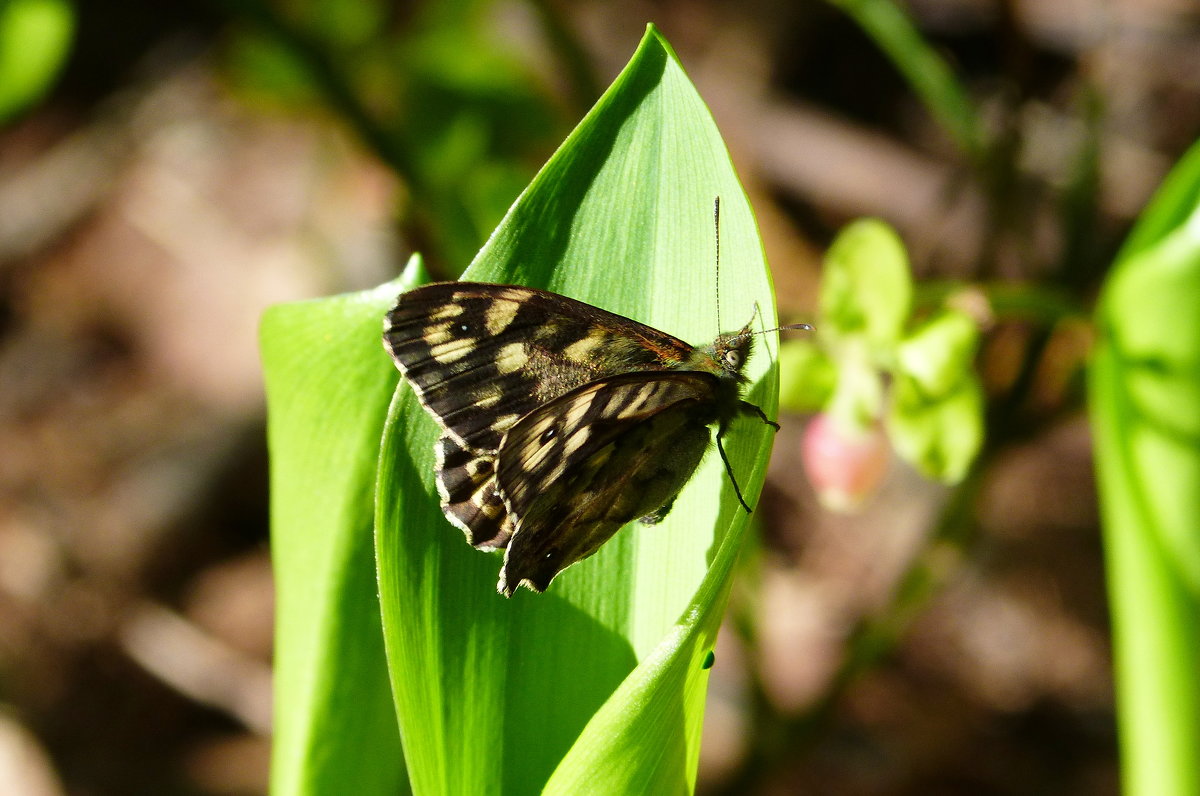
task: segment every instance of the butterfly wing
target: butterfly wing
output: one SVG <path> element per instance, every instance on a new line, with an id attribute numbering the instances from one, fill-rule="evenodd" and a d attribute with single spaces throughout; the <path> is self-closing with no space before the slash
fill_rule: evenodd
<path id="1" fill-rule="evenodd" d="M 475 453 L 467 449 L 450 434 L 443 434 L 435 445 L 435 479 L 445 516 L 465 533 L 468 542 L 480 550 L 503 549 L 514 531 L 514 520 L 508 513 L 497 487 L 494 469 L 496 458 L 494 453 Z"/>
<path id="2" fill-rule="evenodd" d="M 692 348 L 679 339 L 632 320 L 556 294 L 524 287 L 463 282 L 430 284 L 402 294 L 384 320 L 384 345 L 425 406 L 446 431 L 437 444 L 437 485 L 446 517 L 465 531 L 470 544 L 486 549 L 504 547 L 514 528 L 498 489 L 493 471 L 502 436 L 529 412 L 584 384 L 619 372 L 666 369 L 685 358 Z"/>
<path id="3" fill-rule="evenodd" d="M 557 294 L 525 287 L 462 282 L 431 283 L 401 295 L 384 321 L 384 343 L 399 368 L 415 388 L 424 405 L 465 448 L 474 452 L 495 451 L 504 432 L 524 414 L 578 386 L 602 377 L 631 370 L 664 370 L 686 358 L 693 348 L 685 342 L 640 323 Z"/>
<path id="4" fill-rule="evenodd" d="M 521 583 L 542 592 L 562 569 L 592 554 L 630 520 L 650 515 L 659 520 L 696 469 L 710 442 L 709 424 L 716 419 L 717 377 L 687 370 L 656 373 L 624 373 L 587 384 L 529 413 L 511 428 L 502 442 L 496 466 L 497 483 L 510 513 L 517 521 L 506 554 L 497 590 L 510 596 Z"/>

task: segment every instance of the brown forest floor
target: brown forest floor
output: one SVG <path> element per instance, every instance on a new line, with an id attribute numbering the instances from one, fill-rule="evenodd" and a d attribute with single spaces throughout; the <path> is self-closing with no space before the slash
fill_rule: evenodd
<path id="1" fill-rule="evenodd" d="M 268 548 L 265 420 L 255 336 L 259 312 L 270 303 L 370 286 L 390 277 L 411 247 L 391 223 L 398 182 L 329 117 L 265 114 L 232 98 L 219 68 L 223 21 L 185 5 L 168 18 L 130 1 L 120 5 L 131 28 L 119 41 L 87 26 L 57 93 L 0 134 L 0 791 L 34 794 L 254 794 L 266 789 L 269 750 L 272 583 Z M 882 492 L 860 516 L 825 515 L 797 474 L 802 418 L 785 418 L 762 507 L 761 575 L 756 595 L 735 594 L 734 607 L 758 628 L 752 648 L 731 630 L 717 648 L 701 764 L 701 791 L 776 794 L 1113 794 L 1118 787 L 1104 582 L 1087 424 L 1078 399 L 1078 371 L 1087 331 L 1053 337 L 1031 390 L 982 483 L 969 545 L 945 551 L 946 582 L 892 649 L 846 688 L 813 730 L 801 720 L 827 690 L 854 622 L 881 608 L 947 495 L 895 463 Z M 572 20 L 603 76 L 615 74 L 652 18 L 676 48 L 726 136 L 757 210 L 784 313 L 801 318 L 814 307 L 820 253 L 838 226 L 861 214 L 879 215 L 899 227 L 920 277 L 964 278 L 989 242 L 982 199 L 961 181 L 959 160 L 870 41 L 830 7 L 755 2 L 733 17 L 720 3 L 586 3 Z M 1155 186 L 1200 129 L 1200 15 L 1184 1 L 1009 5 L 1010 18 L 983 0 L 911 3 L 923 32 L 945 50 L 986 104 L 1023 76 L 1017 124 L 1027 139 L 1021 165 L 1029 234 L 995 245 L 996 276 L 1036 277 L 1066 246 L 1053 222 L 1073 143 L 1080 139 L 1083 86 L 1097 87 L 1104 110 L 1093 256 L 1105 261 Z M 1033 331 L 1015 324 L 992 329 L 979 362 L 990 389 L 1010 381 Z"/>

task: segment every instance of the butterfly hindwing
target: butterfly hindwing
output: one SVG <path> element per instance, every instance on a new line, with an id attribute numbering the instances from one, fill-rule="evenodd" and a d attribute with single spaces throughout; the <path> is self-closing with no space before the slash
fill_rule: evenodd
<path id="1" fill-rule="evenodd" d="M 701 461 L 710 439 L 708 425 L 715 420 L 718 378 L 708 373 L 677 371 L 661 373 L 624 373 L 587 384 L 530 413 L 510 429 L 500 448 L 496 473 L 500 491 L 516 524 L 505 558 L 498 589 L 509 596 L 522 582 L 538 591 L 544 590 L 559 571 L 592 554 L 623 525 L 642 516 L 660 520 Z"/>

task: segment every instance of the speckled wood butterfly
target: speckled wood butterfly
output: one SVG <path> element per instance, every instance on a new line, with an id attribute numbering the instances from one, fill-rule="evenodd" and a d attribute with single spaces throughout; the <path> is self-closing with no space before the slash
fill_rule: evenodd
<path id="1" fill-rule="evenodd" d="M 506 549 L 497 591 L 510 597 L 521 584 L 541 593 L 561 570 L 593 554 L 626 523 L 636 519 L 647 525 L 662 520 L 702 459 L 710 443 L 709 425 L 717 424 L 716 444 L 739 499 L 748 512 L 720 440 L 735 417 L 746 413 L 778 429 L 759 407 L 741 399 L 742 369 L 751 353 L 753 337 L 749 324 L 737 332 L 720 334 L 710 345 L 696 347 L 657 329 L 565 296 L 527 287 L 467 282 L 433 283 L 401 294 L 384 321 L 384 345 L 422 403 L 444 429 L 436 445 L 436 480 L 445 517 L 465 532 L 468 542 L 480 550 Z"/>

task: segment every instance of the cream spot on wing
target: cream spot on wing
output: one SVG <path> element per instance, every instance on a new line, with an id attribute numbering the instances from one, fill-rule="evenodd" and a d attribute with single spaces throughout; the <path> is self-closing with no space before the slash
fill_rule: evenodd
<path id="1" fill-rule="evenodd" d="M 583 445 L 591 435 L 591 429 L 586 426 L 580 426 L 567 440 L 564 447 L 564 458 L 569 457 Z"/>
<path id="2" fill-rule="evenodd" d="M 496 405 L 501 400 L 502 396 L 498 393 L 494 393 L 481 396 L 475 400 L 474 405 L 476 408 L 484 410 L 489 409 Z"/>
<path id="3" fill-rule="evenodd" d="M 432 346 L 430 350 L 431 356 L 440 363 L 445 364 L 454 363 L 466 356 L 475 348 L 476 342 L 474 338 L 464 338 L 452 340 Z"/>
<path id="4" fill-rule="evenodd" d="M 556 439 L 547 444 L 541 445 L 530 444 L 527 448 L 526 465 L 529 470 L 537 471 L 550 456 L 558 447 Z M 544 482 L 549 482 L 553 478 L 544 478 Z"/>
<path id="5" fill-rule="evenodd" d="M 464 312 L 464 308 L 461 304 L 453 303 L 448 303 L 429 313 L 429 320 L 442 320 L 454 318 L 460 315 Z"/>
<path id="6" fill-rule="evenodd" d="M 522 368 L 528 362 L 529 356 L 524 343 L 516 342 L 505 345 L 499 349 L 495 362 L 496 367 L 500 374 L 506 374 L 514 372 Z"/>
<path id="7" fill-rule="evenodd" d="M 580 395 L 569 411 L 566 418 L 565 426 L 569 428 L 582 427 L 584 417 L 588 411 L 596 397 L 597 394 L 595 390 L 585 395 Z"/>
<path id="8" fill-rule="evenodd" d="M 480 476 L 486 476 L 490 474 L 492 470 L 491 463 L 483 459 L 474 459 L 466 462 L 465 469 L 472 478 L 472 480 L 478 482 L 485 479 Z"/>
<path id="9" fill-rule="evenodd" d="M 476 408 L 483 410 L 489 409 L 496 405 L 504 396 L 504 391 L 497 385 L 493 383 L 482 385 L 476 393 L 473 404 Z"/>
<path id="10" fill-rule="evenodd" d="M 563 355 L 569 360 L 575 362 L 585 362 L 593 352 L 604 344 L 606 339 L 606 334 L 599 329 L 594 328 L 589 331 L 587 336 L 568 345 L 563 351 Z"/>
<path id="11" fill-rule="evenodd" d="M 505 298 L 501 298 L 493 301 L 485 313 L 485 328 L 490 335 L 497 335 L 504 331 L 513 321 L 521 305 L 520 302 Z"/>
<path id="12" fill-rule="evenodd" d="M 642 386 L 632 398 L 627 405 L 620 410 L 618 414 L 619 418 L 624 419 L 636 415 L 650 398 L 658 391 L 658 385 L 656 382 L 648 382 Z"/>
<path id="13" fill-rule="evenodd" d="M 520 415 L 513 413 L 497 416 L 491 423 L 491 428 L 495 431 L 502 434 L 510 428 L 520 419 Z"/>
<path id="14" fill-rule="evenodd" d="M 423 338 L 426 343 L 431 346 L 437 346 L 448 342 L 453 339 L 453 335 L 449 331 L 452 324 L 448 322 L 427 326 L 423 333 Z"/>
<path id="15" fill-rule="evenodd" d="M 536 339 L 540 341 L 546 341 L 551 340 L 557 336 L 561 331 L 563 327 L 563 322 L 558 316 L 549 316 L 537 327 L 534 333 Z"/>

